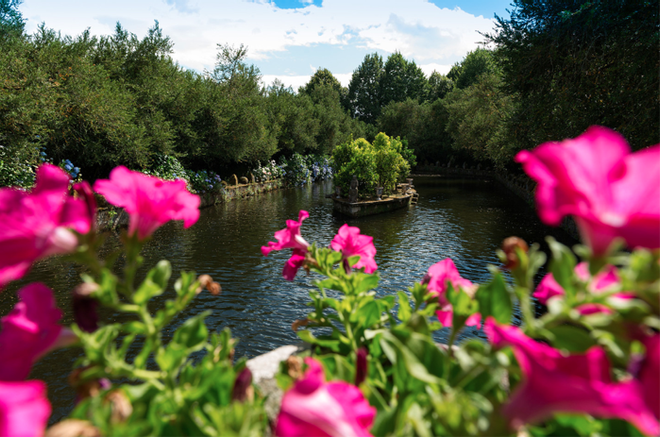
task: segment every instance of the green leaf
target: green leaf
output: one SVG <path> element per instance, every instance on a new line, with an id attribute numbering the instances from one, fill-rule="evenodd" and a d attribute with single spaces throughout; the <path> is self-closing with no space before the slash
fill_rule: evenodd
<path id="1" fill-rule="evenodd" d="M 152 297 L 157 296 L 163 293 L 167 285 L 167 282 L 171 274 L 171 266 L 169 262 L 165 260 L 162 260 L 153 268 L 149 271 L 145 279 L 140 286 L 134 293 L 133 298 L 134 303 L 141 305 L 149 301 Z"/>
<path id="2" fill-rule="evenodd" d="M 358 273 L 358 278 L 359 278 L 358 282 L 355 286 L 355 293 L 359 294 L 366 291 L 377 288 L 379 280 L 379 276 L 376 274 L 364 274 Z"/>
<path id="3" fill-rule="evenodd" d="M 575 295 L 574 278 L 574 271 L 576 264 L 576 258 L 569 248 L 556 241 L 553 237 L 546 237 L 552 253 L 552 258 L 550 264 L 550 271 L 552 272 L 554 279 L 565 289 L 568 298 Z"/>
<path id="4" fill-rule="evenodd" d="M 410 318 L 412 312 L 407 294 L 402 291 L 398 291 L 399 300 L 399 304 L 398 317 L 403 323 L 407 322 Z"/>
<path id="5" fill-rule="evenodd" d="M 554 347 L 560 349 L 564 349 L 570 352 L 584 352 L 588 349 L 596 344 L 596 340 L 591 337 L 587 331 L 579 328 L 567 325 L 556 326 L 547 330 L 552 334 L 549 339 Z"/>
<path id="6" fill-rule="evenodd" d="M 493 316 L 500 324 L 508 324 L 511 320 L 513 309 L 512 299 L 504 279 L 501 273 L 497 272 L 489 282 L 480 286 L 476 293 L 475 297 L 479 304 L 479 310 L 482 315 L 483 321 L 489 316 Z"/>

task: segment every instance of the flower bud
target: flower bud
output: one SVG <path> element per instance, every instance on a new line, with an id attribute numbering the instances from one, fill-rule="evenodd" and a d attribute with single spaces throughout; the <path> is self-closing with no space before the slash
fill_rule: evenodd
<path id="1" fill-rule="evenodd" d="M 200 286 L 197 288 L 196 293 L 199 294 L 203 288 L 207 289 L 213 296 L 218 296 L 221 292 L 221 287 L 218 282 L 214 282 L 211 276 L 207 274 L 203 274 L 198 277 L 198 281 L 200 282 Z"/>
<path id="2" fill-rule="evenodd" d="M 293 322 L 291 327 L 294 332 L 298 332 L 296 331 L 302 326 L 306 326 L 309 324 L 310 320 L 306 318 L 301 320 L 296 320 Z"/>
<path id="3" fill-rule="evenodd" d="M 295 356 L 289 356 L 285 363 L 288 375 L 295 380 L 300 379 L 303 375 L 303 362 L 302 358 Z"/>
<path id="4" fill-rule="evenodd" d="M 527 243 L 522 239 L 518 237 L 513 236 L 505 239 L 502 244 L 502 250 L 506 257 L 506 262 L 504 267 L 511 270 L 517 268 L 519 265 L 520 261 L 516 252 L 516 248 L 518 248 L 527 254 L 528 248 L 529 250 Z"/>
<path id="5" fill-rule="evenodd" d="M 246 367 L 237 375 L 235 381 L 234 386 L 232 392 L 232 400 L 236 400 L 240 402 L 244 402 L 247 401 L 251 402 L 254 398 L 254 390 L 252 386 L 252 374 L 249 368 Z"/>
<path id="6" fill-rule="evenodd" d="M 69 384 L 76 390 L 76 403 L 81 401 L 89 397 L 93 397 L 98 396 L 101 391 L 109 389 L 111 387 L 111 383 L 107 378 L 93 379 L 85 381 L 81 381 L 80 376 L 83 372 L 89 368 L 88 367 L 74 369 L 69 376 L 68 379 Z"/>
<path id="7" fill-rule="evenodd" d="M 111 422 L 114 423 L 125 422 L 132 413 L 133 411 L 132 406 L 130 401 L 121 389 L 117 389 L 108 394 L 105 400 L 111 404 Z"/>
<path id="8" fill-rule="evenodd" d="M 366 379 L 368 366 L 367 357 L 368 353 L 365 347 L 360 347 L 356 353 L 356 365 L 355 386 L 358 386 Z"/>
<path id="9" fill-rule="evenodd" d="M 73 306 L 74 318 L 76 323 L 80 329 L 86 332 L 94 332 L 98 327 L 98 315 L 97 313 L 98 301 L 90 295 L 99 288 L 98 284 L 85 282 L 75 287 L 72 292 L 73 296 L 72 302 Z"/>

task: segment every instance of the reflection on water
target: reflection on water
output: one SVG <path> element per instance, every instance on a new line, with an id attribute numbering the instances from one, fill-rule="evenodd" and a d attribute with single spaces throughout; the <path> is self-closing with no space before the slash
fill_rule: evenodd
<path id="1" fill-rule="evenodd" d="M 306 306 L 313 277 L 307 277 L 302 270 L 292 283 L 281 278 L 282 265 L 290 255 L 275 251 L 265 259 L 259 250 L 288 219 L 297 219 L 299 209 L 306 209 L 311 215 L 303 224 L 302 234 L 310 242 L 327 245 L 343 223 L 360 227 L 362 233 L 374 237 L 381 280 L 377 293 L 384 295 L 407 289 L 414 281 L 419 281 L 430 265 L 447 257 L 453 259 L 462 276 L 476 283 L 488 279 L 487 264 L 498 264 L 495 252 L 504 238 L 515 234 L 530 243 L 540 242 L 547 233 L 568 245 L 576 243 L 562 231 L 542 225 L 532 210 L 510 192 L 496 184 L 479 180 L 434 178 L 415 178 L 420 198 L 417 206 L 381 215 L 352 219 L 332 215 L 332 200 L 324 196 L 333 191 L 330 183 L 273 192 L 204 209 L 197 224 L 185 231 L 179 223 L 171 223 L 161 228 L 144 249 L 145 265 L 151 266 L 164 257 L 171 261 L 174 278 L 183 269 L 209 274 L 222 285 L 222 295 L 214 297 L 207 293 L 200 294 L 184 314 L 174 321 L 169 331 L 164 333 L 165 342 L 182 321 L 209 308 L 214 313 L 206 319 L 210 329 L 229 327 L 238 340 L 237 355 L 251 357 L 282 345 L 297 342 L 297 337 L 291 330 L 292 321 L 306 316 L 309 310 Z M 13 284 L 0 294 L 0 315 L 6 315 L 16 302 L 15 290 L 29 281 L 43 281 L 56 291 L 58 304 L 64 311 L 63 324 L 72 323 L 69 291 L 77 282 L 82 269 L 55 259 L 36 264 L 26 280 Z M 65 381 L 80 350 L 73 349 L 54 352 L 36 364 L 30 377 L 46 380 L 54 410 L 52 420 L 57 420 L 70 411 L 75 394 Z M 105 249 L 109 251 L 119 247 L 116 235 L 108 235 Z M 154 301 L 153 309 L 175 293 L 171 289 Z M 117 314 L 105 313 L 102 318 L 111 321 L 119 320 Z M 480 335 L 471 327 L 463 335 Z M 446 339 L 446 331 L 436 334 L 439 341 Z"/>

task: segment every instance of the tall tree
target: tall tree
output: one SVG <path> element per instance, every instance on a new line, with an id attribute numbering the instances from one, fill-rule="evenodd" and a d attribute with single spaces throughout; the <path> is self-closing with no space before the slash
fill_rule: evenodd
<path id="1" fill-rule="evenodd" d="M 22 4 L 22 0 L 0 0 L 0 40 L 12 35 L 19 35 L 23 33 L 25 23 L 21 13 L 18 9 L 18 5 Z"/>
<path id="2" fill-rule="evenodd" d="M 473 51 L 469 52 L 466 56 L 460 63 L 456 63 L 451 69 L 447 76 L 450 80 L 454 81 L 456 87 L 462 89 L 466 88 L 476 83 L 481 75 L 489 73 L 494 73 L 498 71 L 498 67 L 495 58 L 494 53 L 490 50 L 482 48 L 478 48 Z"/>
<path id="3" fill-rule="evenodd" d="M 444 98 L 455 86 L 454 82 L 446 76 L 441 74 L 436 71 L 433 71 L 428 80 L 428 86 L 427 91 L 426 100 L 433 101 Z"/>
<path id="4" fill-rule="evenodd" d="M 361 65 L 354 71 L 348 88 L 347 105 L 350 112 L 351 116 L 365 122 L 374 124 L 380 112 L 381 103 L 380 94 L 380 80 L 383 73 L 383 61 L 381 56 L 376 53 L 366 55 Z"/>
<path id="5" fill-rule="evenodd" d="M 380 105 L 384 106 L 393 101 L 398 102 L 406 100 L 408 98 L 422 100 L 426 97 L 427 80 L 421 69 L 416 65 L 414 61 L 409 61 L 404 58 L 400 52 L 396 52 L 389 56 L 384 66 L 383 73 L 380 80 Z"/>
<path id="6" fill-rule="evenodd" d="M 497 18 L 496 33 L 485 36 L 497 45 L 508 90 L 520 95 L 520 108 L 514 116 L 516 137 L 522 139 L 521 147 L 530 147 L 541 142 L 578 136 L 591 124 L 601 124 L 619 131 L 630 141 L 634 149 L 658 143 L 660 139 L 660 102 L 659 85 L 660 55 L 658 44 L 660 35 L 658 1 L 637 0 L 589 1 L 563 0 L 514 0 L 510 19 Z"/>
<path id="7" fill-rule="evenodd" d="M 299 92 L 304 93 L 311 95 L 313 90 L 318 86 L 324 84 L 329 85 L 341 96 L 345 95 L 347 91 L 343 88 L 341 84 L 332 73 L 328 69 L 324 68 L 318 68 L 310 80 L 305 86 L 299 88 Z"/>

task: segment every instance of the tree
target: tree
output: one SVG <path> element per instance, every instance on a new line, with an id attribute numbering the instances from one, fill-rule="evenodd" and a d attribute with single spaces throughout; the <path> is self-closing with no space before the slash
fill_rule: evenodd
<path id="1" fill-rule="evenodd" d="M 503 90 L 501 76 L 491 73 L 479 76 L 478 82 L 465 89 L 456 89 L 447 95 L 443 102 L 448 114 L 446 129 L 453 139 L 453 148 L 478 160 L 492 162 L 495 166 L 503 168 L 513 162 L 513 158 L 516 152 L 514 142 L 510 140 L 508 122 L 515 109 L 515 99 Z"/>
<path id="2" fill-rule="evenodd" d="M 341 99 L 346 97 L 347 91 L 330 71 L 325 68 L 318 68 L 307 84 L 299 89 L 299 93 L 305 93 L 310 96 L 315 88 L 320 85 L 329 85 L 337 92 Z"/>
<path id="3" fill-rule="evenodd" d="M 456 87 L 462 89 L 466 88 L 477 82 L 479 78 L 482 74 L 495 73 L 498 69 L 494 55 L 492 51 L 482 48 L 477 48 L 476 50 L 469 52 L 463 60 L 453 66 L 446 77 L 454 82 Z"/>
<path id="4" fill-rule="evenodd" d="M 408 98 L 423 100 L 426 96 L 426 91 L 427 81 L 423 72 L 413 61 L 407 61 L 398 51 L 389 56 L 384 66 L 383 73 L 380 79 L 380 105 L 383 106 L 393 101 L 397 102 L 406 100 Z"/>
<path id="5" fill-rule="evenodd" d="M 23 33 L 25 24 L 22 15 L 18 9 L 18 5 L 22 4 L 22 0 L 0 0 L 0 40 L 3 40 L 11 35 L 20 35 Z"/>
<path id="6" fill-rule="evenodd" d="M 351 116 L 365 122 L 374 124 L 380 112 L 381 103 L 380 92 L 380 80 L 383 73 L 383 61 L 381 56 L 376 53 L 366 55 L 362 63 L 353 73 L 348 89 L 347 104 Z"/>
<path id="7" fill-rule="evenodd" d="M 486 35 L 487 39 L 497 45 L 508 93 L 519 93 L 520 105 L 512 120 L 520 148 L 528 148 L 545 141 L 576 137 L 593 124 L 605 125 L 618 131 L 628 139 L 634 150 L 660 142 L 660 103 L 659 86 L 660 54 L 658 50 L 659 30 L 659 12 L 657 2 L 641 0 L 627 1 L 515 0 L 510 19 L 497 18 L 496 33 Z"/>
<path id="8" fill-rule="evenodd" d="M 427 91 L 426 100 L 433 101 L 444 98 L 455 86 L 454 81 L 450 79 L 446 76 L 441 74 L 436 71 L 433 71 L 428 80 L 428 86 Z"/>

